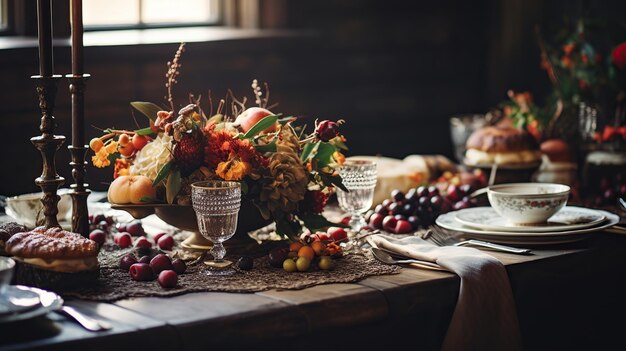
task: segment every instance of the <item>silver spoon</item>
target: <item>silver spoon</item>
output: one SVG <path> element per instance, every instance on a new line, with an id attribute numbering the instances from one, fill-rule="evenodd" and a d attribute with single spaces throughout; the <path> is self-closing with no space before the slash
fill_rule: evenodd
<path id="1" fill-rule="evenodd" d="M 375 247 L 371 247 L 370 249 L 374 257 L 380 261 L 387 264 L 417 264 L 429 268 L 439 270 L 443 270 L 442 267 L 437 264 L 432 262 L 408 258 L 404 259 L 395 259 L 389 254 L 381 249 Z"/>
<path id="2" fill-rule="evenodd" d="M 104 321 L 100 321 L 94 318 L 88 316 L 80 312 L 74 308 L 69 306 L 63 305 L 61 310 L 64 314 L 70 316 L 86 329 L 90 331 L 99 331 L 108 330 L 112 328 L 110 324 Z"/>

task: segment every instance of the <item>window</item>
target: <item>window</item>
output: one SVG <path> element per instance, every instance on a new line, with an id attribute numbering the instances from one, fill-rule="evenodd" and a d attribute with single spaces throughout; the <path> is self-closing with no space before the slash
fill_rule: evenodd
<path id="1" fill-rule="evenodd" d="M 7 4 L 5 0 L 0 0 L 0 31 L 5 30 L 7 26 Z"/>
<path id="2" fill-rule="evenodd" d="M 220 18 L 218 4 L 220 0 L 91 0 L 83 2 L 83 21 L 86 29 L 125 28 L 143 28 L 200 25 L 217 24 Z"/>

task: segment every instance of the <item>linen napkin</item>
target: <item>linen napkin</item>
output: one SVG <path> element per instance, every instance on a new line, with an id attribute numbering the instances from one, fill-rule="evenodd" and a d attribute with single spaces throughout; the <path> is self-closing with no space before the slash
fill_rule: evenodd
<path id="1" fill-rule="evenodd" d="M 368 242 L 373 246 L 389 250 L 413 258 L 437 263 L 442 267 L 458 275 L 461 279 L 459 296 L 441 350 L 522 350 L 522 344 L 515 304 L 506 269 L 499 260 L 474 248 L 448 246 L 440 247 L 415 236 L 400 239 L 378 233 L 369 237 Z"/>

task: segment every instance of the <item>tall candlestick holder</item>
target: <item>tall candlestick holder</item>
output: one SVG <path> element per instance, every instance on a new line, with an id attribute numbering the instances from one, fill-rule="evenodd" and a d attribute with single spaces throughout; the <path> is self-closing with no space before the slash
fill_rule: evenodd
<path id="1" fill-rule="evenodd" d="M 88 146 L 84 144 L 84 94 L 86 82 L 90 76 L 89 74 L 76 75 L 70 74 L 66 76 L 70 83 L 73 137 L 73 143 L 68 147 L 71 153 L 71 158 L 72 176 L 75 182 L 70 186 L 72 190 L 70 194 L 72 198 L 72 231 L 81 234 L 87 238 L 89 234 L 89 227 L 87 199 L 90 193 L 88 186 L 85 182 L 86 168 L 87 163 L 85 157 Z"/>
<path id="2" fill-rule="evenodd" d="M 65 179 L 57 174 L 55 160 L 55 154 L 65 141 L 65 137 L 60 135 L 55 135 L 56 123 L 55 119 L 53 115 L 58 84 L 62 76 L 60 75 L 54 75 L 52 76 L 34 76 L 30 78 L 35 80 L 37 93 L 39 100 L 39 107 L 42 114 L 40 127 L 41 135 L 31 138 L 31 141 L 40 152 L 43 160 L 43 170 L 41 176 L 35 179 L 36 185 L 40 187 L 43 193 L 42 202 L 46 228 L 55 227 L 60 227 L 57 219 L 58 209 L 58 203 L 61 197 L 57 195 L 57 189 L 64 183 Z"/>

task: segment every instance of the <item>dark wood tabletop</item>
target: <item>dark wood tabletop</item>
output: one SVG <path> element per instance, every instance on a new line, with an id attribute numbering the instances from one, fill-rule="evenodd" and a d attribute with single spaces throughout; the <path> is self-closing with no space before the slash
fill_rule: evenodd
<path id="1" fill-rule="evenodd" d="M 151 349 L 166 350 L 243 349 L 247 347 L 272 350 L 305 350 L 388 347 L 408 341 L 420 349 L 439 349 L 457 299 L 460 281 L 457 276 L 446 272 L 415 268 L 404 268 L 400 274 L 370 277 L 353 284 L 325 284 L 301 290 L 269 291 L 248 294 L 210 292 L 189 294 L 165 298 L 131 298 L 109 303 L 68 300 L 66 304 L 111 323 L 114 329 L 103 332 L 88 332 L 72 321 L 57 313 L 32 320 L 1 326 L 0 350 L 64 350 L 75 349 L 94 350 Z M 585 240 L 565 245 L 534 248 L 532 256 L 492 253 L 506 265 L 515 297 L 525 349 L 605 349 L 620 346 L 626 308 L 626 236 L 608 233 L 598 233 Z"/>

